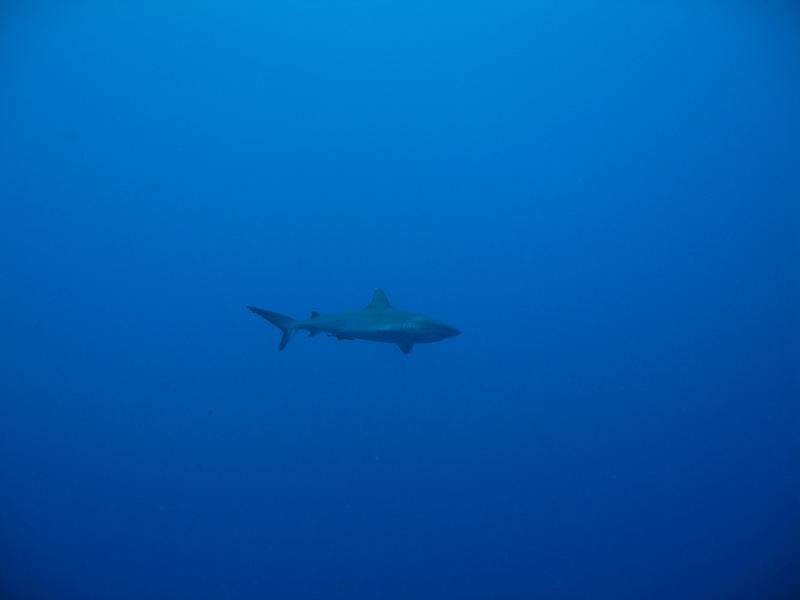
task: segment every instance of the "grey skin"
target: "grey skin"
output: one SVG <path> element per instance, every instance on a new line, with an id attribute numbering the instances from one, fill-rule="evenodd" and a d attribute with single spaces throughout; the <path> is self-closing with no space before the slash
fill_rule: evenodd
<path id="1" fill-rule="evenodd" d="M 323 331 L 338 339 L 358 339 L 396 344 L 405 355 L 412 350 L 414 344 L 434 342 L 459 335 L 459 330 L 430 317 L 420 314 L 393 308 L 382 290 L 376 289 L 369 305 L 361 310 L 323 315 L 313 311 L 310 318 L 303 320 L 296 320 L 284 315 L 247 305 L 249 310 L 264 318 L 279 328 L 283 333 L 278 350 L 284 349 L 296 331 L 301 330 L 309 331 L 310 338 Z"/>

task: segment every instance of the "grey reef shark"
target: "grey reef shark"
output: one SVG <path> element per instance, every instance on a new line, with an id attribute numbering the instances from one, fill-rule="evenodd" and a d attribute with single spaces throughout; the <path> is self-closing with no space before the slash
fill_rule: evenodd
<path id="1" fill-rule="evenodd" d="M 404 354 L 409 353 L 415 344 L 435 342 L 459 335 L 459 330 L 428 316 L 395 308 L 390 303 L 382 289 L 376 289 L 369 305 L 361 310 L 323 315 L 313 311 L 308 319 L 299 320 L 277 313 L 252 306 L 246 306 L 249 310 L 267 320 L 281 330 L 282 336 L 278 349 L 283 351 L 297 330 L 308 330 L 310 338 L 322 332 L 341 340 L 359 339 L 396 344 Z"/>

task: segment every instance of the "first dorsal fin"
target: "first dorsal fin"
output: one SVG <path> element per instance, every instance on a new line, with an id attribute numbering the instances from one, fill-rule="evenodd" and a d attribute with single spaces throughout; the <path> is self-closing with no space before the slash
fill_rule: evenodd
<path id="1" fill-rule="evenodd" d="M 385 293 L 379 288 L 374 291 L 372 299 L 370 303 L 365 309 L 387 309 L 392 307 Z"/>
<path id="2" fill-rule="evenodd" d="M 311 311 L 311 315 L 310 318 L 314 318 L 320 316 L 320 313 L 316 311 Z"/>

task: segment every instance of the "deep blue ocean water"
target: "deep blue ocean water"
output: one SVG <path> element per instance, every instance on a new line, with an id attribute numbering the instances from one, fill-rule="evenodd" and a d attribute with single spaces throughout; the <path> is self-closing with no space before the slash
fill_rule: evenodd
<path id="1" fill-rule="evenodd" d="M 800 598 L 800 361 L 798 352 L 800 148 L 800 10 L 788 2 L 429 1 L 59 2 L 6 0 L 0 10 L 0 591 L 2 600 L 231 599 L 405 599 L 794 600 Z M 279 331 L 244 309 L 249 303 L 296 317 L 362 308 L 377 286 L 399 307 L 433 315 L 461 329 L 463 335 L 402 354 L 392 345 L 300 335 L 278 354 Z"/>

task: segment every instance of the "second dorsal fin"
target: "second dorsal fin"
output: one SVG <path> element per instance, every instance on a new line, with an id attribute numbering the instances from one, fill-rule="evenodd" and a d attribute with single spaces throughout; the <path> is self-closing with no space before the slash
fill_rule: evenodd
<path id="1" fill-rule="evenodd" d="M 374 291 L 372 299 L 370 303 L 365 309 L 387 309 L 392 307 L 385 293 L 379 288 Z"/>

